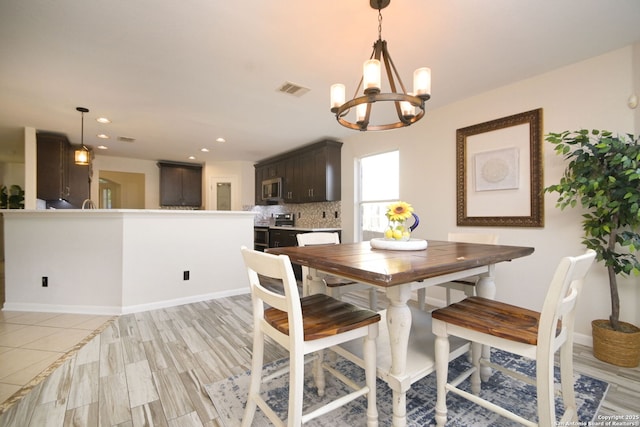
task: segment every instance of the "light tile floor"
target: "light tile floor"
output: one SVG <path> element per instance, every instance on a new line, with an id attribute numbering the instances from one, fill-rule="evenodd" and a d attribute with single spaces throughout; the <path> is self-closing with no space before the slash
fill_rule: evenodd
<path id="1" fill-rule="evenodd" d="M 113 317 L 92 315 L 49 313 L 0 311 L 0 402 L 4 401 L 30 382 L 44 370 Z"/>

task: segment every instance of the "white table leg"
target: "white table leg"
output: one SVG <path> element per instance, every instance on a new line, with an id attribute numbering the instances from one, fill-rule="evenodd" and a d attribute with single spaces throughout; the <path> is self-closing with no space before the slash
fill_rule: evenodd
<path id="1" fill-rule="evenodd" d="M 477 294 L 478 296 L 490 299 L 495 299 L 496 293 L 496 285 L 494 280 L 495 264 L 490 264 L 488 272 L 480 275 L 476 287 Z M 483 365 L 480 369 L 481 380 L 484 382 L 488 380 L 492 372 L 491 368 Z M 482 345 L 482 358 L 489 360 L 490 358 L 490 347 L 486 345 Z"/>
<path id="2" fill-rule="evenodd" d="M 316 294 L 320 293 L 324 294 L 328 294 L 326 283 L 322 279 L 320 274 L 319 274 L 317 269 L 313 268 L 309 268 L 309 274 L 307 278 L 308 282 L 308 295 Z"/>
<path id="3" fill-rule="evenodd" d="M 390 302 L 387 311 L 387 325 L 389 333 L 391 355 L 392 359 L 390 374 L 394 377 L 395 381 L 388 382 L 393 392 L 393 414 L 392 425 L 395 427 L 402 427 L 406 426 L 406 391 L 410 388 L 410 384 L 406 377 L 406 369 L 409 337 L 412 320 L 411 313 L 407 303 L 411 296 L 411 288 L 409 284 L 404 285 L 394 286 L 386 288 L 386 294 Z"/>

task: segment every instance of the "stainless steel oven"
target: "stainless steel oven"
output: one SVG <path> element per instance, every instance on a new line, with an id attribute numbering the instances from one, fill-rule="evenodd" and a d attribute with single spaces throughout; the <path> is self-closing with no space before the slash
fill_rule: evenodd
<path id="1" fill-rule="evenodd" d="M 254 226 L 254 250 L 260 251 L 264 251 L 269 245 L 269 226 Z"/>

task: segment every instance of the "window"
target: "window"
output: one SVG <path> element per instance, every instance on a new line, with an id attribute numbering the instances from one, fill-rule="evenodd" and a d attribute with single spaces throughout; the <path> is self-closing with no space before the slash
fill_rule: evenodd
<path id="1" fill-rule="evenodd" d="M 359 167 L 359 186 L 360 190 L 358 195 L 359 215 L 359 240 L 364 241 L 383 236 L 384 230 L 387 225 L 387 220 L 385 216 L 387 206 L 399 199 L 399 152 L 398 150 L 361 158 L 358 163 Z"/>
<path id="2" fill-rule="evenodd" d="M 104 209 L 112 209 L 112 190 L 109 188 L 103 188 L 102 191 L 101 205 L 100 207 Z"/>

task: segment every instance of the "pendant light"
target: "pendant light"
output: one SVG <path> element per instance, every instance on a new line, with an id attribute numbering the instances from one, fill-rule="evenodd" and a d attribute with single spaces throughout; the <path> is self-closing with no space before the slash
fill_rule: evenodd
<path id="1" fill-rule="evenodd" d="M 74 152 L 74 156 L 75 164 L 80 165 L 89 165 L 91 158 L 91 154 L 88 148 L 84 144 L 83 138 L 84 132 L 84 113 L 90 112 L 88 108 L 82 107 L 76 107 L 77 111 L 81 112 L 81 147 Z"/>

